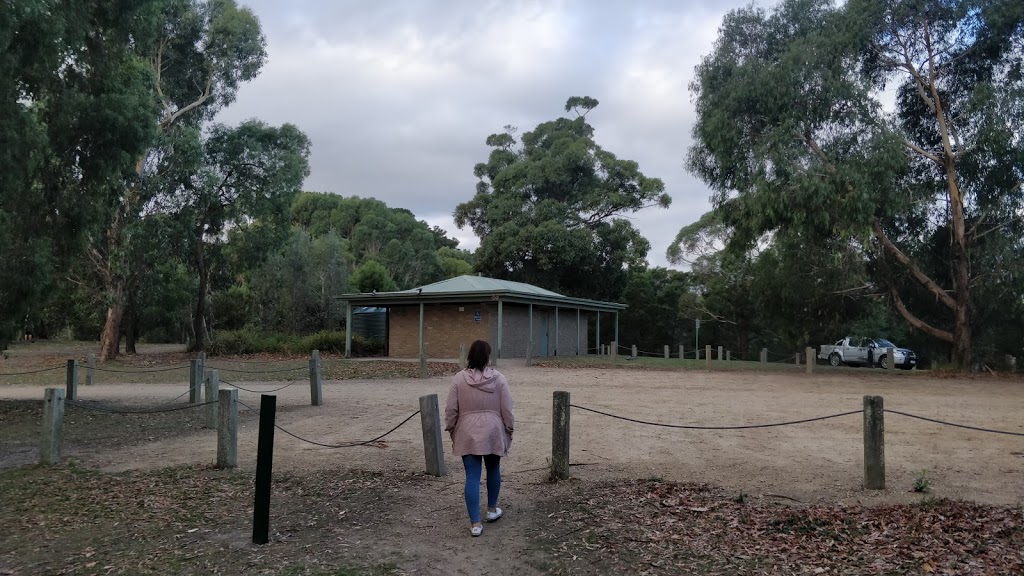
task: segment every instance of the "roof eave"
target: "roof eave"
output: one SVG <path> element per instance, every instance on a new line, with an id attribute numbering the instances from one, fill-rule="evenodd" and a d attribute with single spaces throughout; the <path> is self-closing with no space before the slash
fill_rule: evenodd
<path id="1" fill-rule="evenodd" d="M 490 297 L 494 300 L 517 301 L 523 303 L 543 303 L 551 305 L 563 304 L 569 307 L 596 308 L 612 311 L 625 310 L 629 305 L 617 303 L 562 296 L 558 297 L 520 293 L 503 290 L 484 290 L 471 292 L 423 294 L 405 291 L 396 292 L 364 293 L 352 293 L 339 295 L 337 299 L 355 304 L 364 305 L 372 304 L 383 305 L 430 303 L 449 301 L 470 301 Z"/>

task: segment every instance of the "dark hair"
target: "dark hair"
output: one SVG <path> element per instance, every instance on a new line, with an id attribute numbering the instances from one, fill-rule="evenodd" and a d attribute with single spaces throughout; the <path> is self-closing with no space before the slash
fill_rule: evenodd
<path id="1" fill-rule="evenodd" d="M 467 357 L 467 368 L 470 369 L 482 370 L 487 366 L 491 352 L 491 347 L 486 341 L 478 340 L 471 344 Z"/>

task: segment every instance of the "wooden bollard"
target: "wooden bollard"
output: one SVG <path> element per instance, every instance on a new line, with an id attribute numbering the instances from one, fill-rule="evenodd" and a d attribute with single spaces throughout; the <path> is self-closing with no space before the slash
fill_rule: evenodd
<path id="1" fill-rule="evenodd" d="M 711 345 L 706 345 L 705 350 L 705 360 L 706 368 L 709 369 L 711 368 L 712 349 Z"/>
<path id="2" fill-rule="evenodd" d="M 888 363 L 888 369 L 892 370 L 896 368 L 895 355 L 895 348 L 891 347 L 887 347 L 886 351 Z"/>
<path id="3" fill-rule="evenodd" d="M 637 353 L 637 347 L 635 344 L 631 346 L 631 357 L 636 358 L 637 358 L 638 354 Z"/>
<path id="4" fill-rule="evenodd" d="M 864 487 L 868 489 L 885 489 L 885 462 L 884 439 L 884 417 L 883 396 L 864 396 L 863 434 L 864 438 Z"/>
<path id="5" fill-rule="evenodd" d="M 731 350 L 727 350 L 726 353 L 726 361 L 731 361 Z"/>
<path id="6" fill-rule="evenodd" d="M 205 427 L 211 429 L 217 429 L 217 411 L 219 384 L 219 369 L 212 369 L 205 372 L 205 396 L 207 404 L 206 407 L 206 420 Z"/>
<path id="7" fill-rule="evenodd" d="M 670 350 L 669 345 L 664 345 L 664 358 L 666 359 L 670 358 Z"/>
<path id="8" fill-rule="evenodd" d="M 205 372 L 204 360 L 201 356 L 190 361 L 190 378 L 189 403 L 200 403 L 202 396 L 202 390 Z"/>
<path id="9" fill-rule="evenodd" d="M 311 402 L 311 406 L 319 406 L 323 404 L 321 362 L 319 350 L 313 350 L 309 362 L 309 371 Z"/>
<path id="10" fill-rule="evenodd" d="M 618 356 L 619 356 L 618 351 L 619 346 L 618 341 L 612 341 L 610 347 L 610 353 L 613 366 L 617 366 Z"/>
<path id="11" fill-rule="evenodd" d="M 466 368 L 468 361 L 468 356 L 466 348 L 464 344 L 459 344 L 459 356 L 458 360 L 459 364 L 458 366 L 461 371 Z"/>
<path id="12" fill-rule="evenodd" d="M 235 468 L 237 464 L 238 396 L 238 388 L 225 388 L 218 391 L 218 401 L 219 415 L 217 431 L 217 468 Z"/>
<path id="13" fill-rule="evenodd" d="M 766 364 L 767 362 L 767 356 L 768 352 L 767 348 L 762 348 L 760 355 L 760 363 L 762 364 Z"/>
<path id="14" fill-rule="evenodd" d="M 806 372 L 809 374 L 813 372 L 815 361 L 814 349 L 809 347 L 805 348 L 806 364 Z"/>
<path id="15" fill-rule="evenodd" d="M 570 393 L 563 391 L 554 391 L 553 396 L 553 426 L 551 472 L 551 478 L 557 480 L 569 478 L 570 423 Z"/>
<path id="16" fill-rule="evenodd" d="M 717 349 L 717 357 L 718 361 L 722 361 L 724 358 L 724 347 L 720 345 Z"/>
<path id="17" fill-rule="evenodd" d="M 678 344 L 678 356 L 680 360 L 685 359 L 685 352 L 684 347 L 681 343 L 679 346 Z"/>
<path id="18" fill-rule="evenodd" d="M 87 363 L 86 380 L 85 382 L 86 386 L 90 386 L 95 383 L 96 363 L 96 353 L 89 353 L 87 359 Z"/>
<path id="19" fill-rule="evenodd" d="M 798 352 L 796 353 L 795 354 L 795 363 L 798 367 L 800 364 L 800 353 Z"/>
<path id="20" fill-rule="evenodd" d="M 56 465 L 61 463 L 63 438 L 63 422 L 65 391 L 58 388 L 46 388 L 44 395 L 42 433 L 40 445 L 40 463 L 44 465 Z"/>
<path id="21" fill-rule="evenodd" d="M 266 544 L 269 540 L 269 524 L 273 450 L 276 409 L 276 396 L 263 394 L 261 398 L 255 486 L 254 505 L 253 536 L 252 540 L 256 544 Z"/>
<path id="22" fill-rule="evenodd" d="M 66 375 L 66 399 L 69 401 L 75 401 L 79 398 L 77 397 L 78 375 L 78 360 L 74 359 L 69 359 L 67 362 Z"/>
<path id="23" fill-rule="evenodd" d="M 426 474 L 434 476 L 446 476 L 446 471 L 443 449 L 443 427 L 440 419 L 438 397 L 435 393 L 434 394 L 419 397 L 420 412 L 426 465 Z"/>

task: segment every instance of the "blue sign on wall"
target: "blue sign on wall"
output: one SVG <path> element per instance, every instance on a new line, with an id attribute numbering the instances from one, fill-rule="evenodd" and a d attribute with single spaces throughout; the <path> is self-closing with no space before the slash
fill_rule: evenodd
<path id="1" fill-rule="evenodd" d="M 474 322 L 480 322 L 482 317 L 481 312 L 480 310 L 476 310 L 474 313 Z"/>

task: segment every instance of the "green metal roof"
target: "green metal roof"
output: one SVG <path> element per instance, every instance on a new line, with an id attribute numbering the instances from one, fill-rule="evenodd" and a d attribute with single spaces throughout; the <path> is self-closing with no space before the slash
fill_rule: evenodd
<path id="1" fill-rule="evenodd" d="M 480 276 L 464 275 L 409 290 L 391 292 L 342 294 L 339 298 L 353 305 L 374 306 L 461 301 L 480 299 L 501 300 L 509 302 L 532 303 L 573 307 L 595 310 L 621 310 L 628 307 L 624 304 L 570 297 L 529 284 Z"/>
<path id="2" fill-rule="evenodd" d="M 535 296 L 543 296 L 559 298 L 564 298 L 563 295 L 532 285 L 524 283 L 479 276 L 465 275 L 427 285 L 417 289 L 413 289 L 405 292 L 412 292 L 423 291 L 417 293 L 428 294 L 500 291 Z"/>

